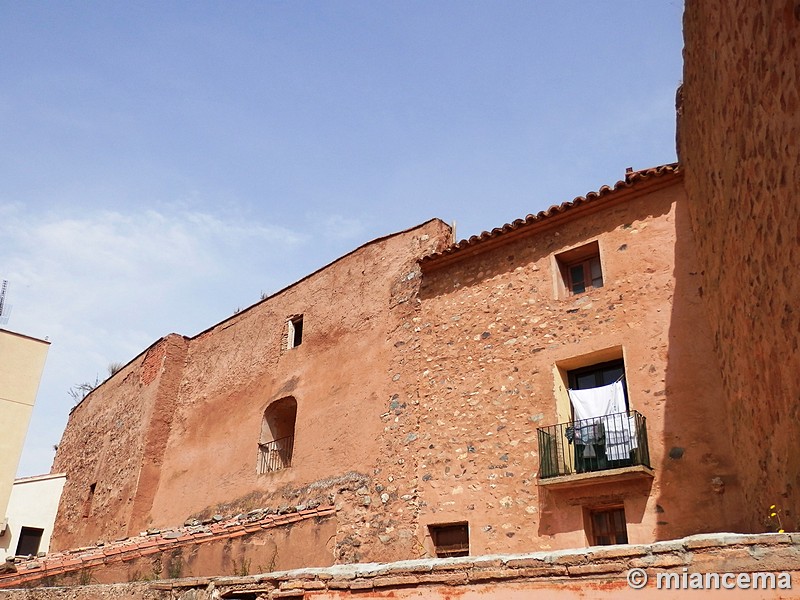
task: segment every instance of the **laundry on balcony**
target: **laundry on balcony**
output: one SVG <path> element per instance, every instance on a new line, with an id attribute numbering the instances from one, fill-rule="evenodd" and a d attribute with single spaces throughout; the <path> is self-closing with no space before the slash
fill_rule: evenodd
<path id="1" fill-rule="evenodd" d="M 578 390 L 570 389 L 569 396 L 574 410 L 575 420 L 586 423 L 583 429 L 602 427 L 604 435 L 602 444 L 604 448 L 606 458 L 613 461 L 627 460 L 630 450 L 637 446 L 631 444 L 636 435 L 632 435 L 630 418 L 627 413 L 622 377 L 614 383 L 599 387 Z M 582 454 L 583 458 L 593 458 L 598 455 L 595 446 L 597 442 L 576 436 L 574 443 L 586 445 Z"/>
<path id="2" fill-rule="evenodd" d="M 649 466 L 649 455 L 646 425 L 646 419 L 639 412 L 622 410 L 622 412 L 562 423 L 538 428 L 538 433 L 540 468 L 539 477 L 543 479 L 560 476 L 603 471 L 637 465 Z"/>
<path id="3" fill-rule="evenodd" d="M 611 384 L 588 389 L 569 389 L 569 395 L 574 411 L 575 420 L 580 421 L 621 413 L 627 410 L 622 379 Z"/>

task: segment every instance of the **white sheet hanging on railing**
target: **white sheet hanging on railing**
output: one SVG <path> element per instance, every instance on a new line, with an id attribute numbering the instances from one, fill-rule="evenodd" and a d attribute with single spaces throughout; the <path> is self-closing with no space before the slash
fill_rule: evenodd
<path id="1" fill-rule="evenodd" d="M 623 385 L 621 380 L 614 383 L 601 387 L 577 390 L 570 389 L 569 394 L 575 413 L 575 421 L 595 418 L 626 411 Z"/>
<path id="2" fill-rule="evenodd" d="M 602 387 L 578 390 L 568 390 L 570 399 L 573 406 L 576 421 L 591 420 L 596 420 L 604 424 L 605 434 L 606 455 L 609 460 L 624 460 L 629 458 L 629 451 L 637 447 L 636 442 L 634 417 L 627 414 L 624 393 L 623 384 L 621 380 Z"/>

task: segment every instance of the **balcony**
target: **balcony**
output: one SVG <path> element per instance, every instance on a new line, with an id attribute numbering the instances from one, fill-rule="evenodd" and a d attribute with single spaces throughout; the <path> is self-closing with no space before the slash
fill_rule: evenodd
<path id="1" fill-rule="evenodd" d="M 609 482 L 653 477 L 650 461 L 645 417 L 635 410 L 586 420 L 569 422 L 538 428 L 539 468 L 539 484 L 556 488 L 577 487 L 602 481 Z"/>
<path id="2" fill-rule="evenodd" d="M 293 450 L 294 435 L 272 441 L 259 444 L 258 474 L 262 474 L 280 470 L 291 466 Z"/>

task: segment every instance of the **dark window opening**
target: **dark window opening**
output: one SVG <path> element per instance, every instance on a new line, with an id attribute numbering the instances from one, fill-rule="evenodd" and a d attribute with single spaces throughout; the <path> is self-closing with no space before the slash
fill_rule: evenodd
<path id="1" fill-rule="evenodd" d="M 591 243 L 558 255 L 556 257 L 567 295 L 574 295 L 584 293 L 587 289 L 603 287 L 603 275 L 601 266 L 598 241 Z"/>
<path id="2" fill-rule="evenodd" d="M 288 347 L 289 349 L 297 347 L 302 344 L 303 328 L 303 315 L 290 319 L 288 323 Z"/>
<path id="3" fill-rule="evenodd" d="M 623 383 L 623 391 L 625 395 L 625 399 L 626 409 L 629 409 L 627 389 L 624 378 L 625 373 L 624 362 L 621 358 L 617 360 L 597 364 L 573 370 L 568 372 L 568 382 L 570 389 L 579 390 L 601 387 L 612 384 L 621 379 Z"/>
<path id="4" fill-rule="evenodd" d="M 20 556 L 24 556 L 28 555 L 35 556 L 38 554 L 40 545 L 44 530 L 39 528 L 25 527 L 21 528 L 20 536 L 16 551 L 16 555 Z"/>
<path id="5" fill-rule="evenodd" d="M 625 514 L 623 506 L 590 511 L 591 527 L 591 535 L 589 536 L 593 545 L 603 545 L 624 544 L 628 543 Z"/>
<path id="6" fill-rule="evenodd" d="M 440 558 L 450 557 L 469 556 L 469 528 L 467 522 L 443 525 L 429 525 L 429 530 L 435 549 L 436 556 Z"/>
<path id="7" fill-rule="evenodd" d="M 88 495 L 84 503 L 83 517 L 87 519 L 90 515 L 91 511 L 97 483 L 92 483 L 89 487 Z"/>
<path id="8" fill-rule="evenodd" d="M 259 443 L 258 464 L 258 473 L 262 474 L 283 469 L 291 466 L 292 462 L 297 408 L 297 401 L 292 397 L 286 397 L 270 404 L 264 412 Z"/>

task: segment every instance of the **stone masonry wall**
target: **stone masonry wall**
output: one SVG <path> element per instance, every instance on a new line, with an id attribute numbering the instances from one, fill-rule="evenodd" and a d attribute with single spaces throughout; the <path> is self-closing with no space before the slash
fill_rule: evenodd
<path id="1" fill-rule="evenodd" d="M 679 238 L 691 235 L 685 218 L 680 218 L 684 199 L 680 176 L 670 175 L 670 185 L 649 191 L 644 185 L 633 195 L 624 190 L 587 215 L 576 210 L 573 219 L 541 229 L 484 253 L 424 273 L 420 313 L 415 319 L 419 346 L 414 385 L 419 387 L 418 424 L 398 430 L 397 445 L 406 444 L 418 468 L 415 499 L 421 517 L 417 537 L 430 555 L 433 549 L 425 527 L 429 524 L 469 521 L 471 554 L 587 546 L 585 509 L 615 503 L 624 504 L 630 542 L 637 543 L 735 527 L 740 500 L 730 460 L 730 444 L 724 426 L 710 426 L 723 405 L 718 369 L 697 288 L 676 290 L 675 280 L 694 271 L 694 256 Z M 539 484 L 537 428 L 570 420 L 563 371 L 624 356 L 630 408 L 645 415 L 655 479 L 623 484 L 599 484 L 567 493 L 552 493 Z M 605 286 L 574 297 L 561 297 L 557 291 L 558 272 L 553 255 L 595 239 L 599 242 Z"/>
<path id="2" fill-rule="evenodd" d="M 726 401 L 724 410 L 738 449 L 733 456 L 746 498 L 744 507 L 748 530 L 762 531 L 768 506 L 776 504 L 783 509 L 784 525 L 792 530 L 800 526 L 800 455 L 796 450 L 800 419 L 800 310 L 797 302 L 800 297 L 800 64 L 800 3 L 796 0 L 757 0 L 737 4 L 735 11 L 725 0 L 687 0 L 684 18 L 685 50 L 684 82 L 678 106 L 678 152 L 684 168 L 692 222 L 698 246 L 698 268 L 702 276 L 702 290 L 712 324 L 716 350 L 721 364 Z"/>

